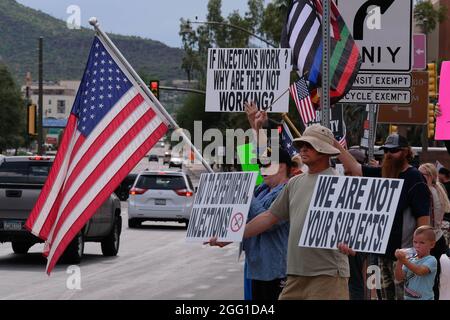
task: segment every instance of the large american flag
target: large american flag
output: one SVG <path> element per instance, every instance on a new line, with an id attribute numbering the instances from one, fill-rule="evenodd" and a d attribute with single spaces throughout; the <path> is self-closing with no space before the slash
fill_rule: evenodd
<path id="1" fill-rule="evenodd" d="M 86 68 L 57 154 L 47 180 L 42 190 L 37 202 L 26 223 L 26 228 L 46 242 L 44 253 L 47 257 L 47 272 L 49 275 L 57 261 L 67 246 L 101 205 L 149 150 L 168 130 L 168 122 L 156 109 L 151 101 L 108 46 L 100 38 L 95 37 L 89 56 Z"/>
<path id="2" fill-rule="evenodd" d="M 298 81 L 294 82 L 289 88 L 292 97 L 294 101 L 298 111 L 305 126 L 316 118 L 316 113 L 310 98 L 310 96 L 306 81 L 302 76 Z"/>

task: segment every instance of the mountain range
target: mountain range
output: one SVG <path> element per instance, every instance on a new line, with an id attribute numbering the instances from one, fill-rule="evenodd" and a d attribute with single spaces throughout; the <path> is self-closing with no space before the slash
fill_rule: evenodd
<path id="1" fill-rule="evenodd" d="M 45 81 L 68 80 L 80 80 L 83 72 L 95 33 L 92 29 L 84 28 L 77 30 L 68 28 L 65 21 L 60 20 L 40 11 L 29 8 L 18 3 L 14 0 L 0 0 L 0 62 L 5 63 L 19 84 L 23 84 L 27 71 L 31 72 L 33 80 L 38 80 L 38 38 L 43 37 L 43 71 Z M 160 42 L 133 36 L 125 36 L 113 34 L 108 34 L 112 40 L 133 67 L 139 74 L 165 81 L 186 78 L 185 74 L 180 67 L 183 54 L 182 49 L 172 48 Z"/>

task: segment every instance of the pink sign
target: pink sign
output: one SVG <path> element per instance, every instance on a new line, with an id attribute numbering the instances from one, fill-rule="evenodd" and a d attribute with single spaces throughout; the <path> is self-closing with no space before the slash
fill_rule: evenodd
<path id="1" fill-rule="evenodd" d="M 413 58 L 413 69 L 416 70 L 425 70 L 427 66 L 426 61 L 426 35 L 424 34 L 414 34 L 413 37 L 413 49 L 414 53 Z"/>
<path id="2" fill-rule="evenodd" d="M 441 116 L 436 118 L 436 125 L 435 140 L 450 140 L 450 76 L 450 61 L 444 61 L 441 66 L 439 88 L 439 105 L 441 113 Z"/>

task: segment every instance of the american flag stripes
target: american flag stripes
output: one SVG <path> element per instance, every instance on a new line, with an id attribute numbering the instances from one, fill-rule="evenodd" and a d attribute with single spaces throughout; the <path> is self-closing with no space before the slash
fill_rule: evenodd
<path id="1" fill-rule="evenodd" d="M 339 143 L 343 148 L 347 148 L 346 137 L 345 133 L 344 136 L 341 137 L 338 142 L 339 142 Z"/>
<path id="2" fill-rule="evenodd" d="M 310 96 L 307 85 L 305 80 L 302 76 L 298 81 L 294 82 L 289 88 L 292 97 L 294 101 L 298 111 L 305 126 L 316 118 L 316 113 L 313 105 L 311 101 Z"/>
<path id="3" fill-rule="evenodd" d="M 49 275 L 57 261 L 67 246 L 101 205 L 154 144 L 165 134 L 168 128 L 168 122 L 156 109 L 153 103 L 142 90 L 120 61 L 100 38 L 95 37 L 86 68 L 57 154 L 47 180 L 35 206 L 26 223 L 26 228 L 46 242 L 45 254 L 48 258 L 46 271 Z"/>

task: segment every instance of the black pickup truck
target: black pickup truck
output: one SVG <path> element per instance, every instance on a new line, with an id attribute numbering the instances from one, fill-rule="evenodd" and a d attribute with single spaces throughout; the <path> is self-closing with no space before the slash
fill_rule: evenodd
<path id="1" fill-rule="evenodd" d="M 41 156 L 35 156 L 25 157 L 21 156 L 9 157 L 0 156 L 0 242 L 11 242 L 13 251 L 18 254 L 26 254 L 30 247 L 43 241 L 25 229 L 24 225 L 41 191 L 53 162 L 53 157 Z M 68 246 L 62 257 L 62 261 L 68 263 L 79 263 L 83 255 L 85 242 L 100 242 L 103 255 L 108 256 L 114 256 L 118 254 L 122 222 L 120 212 L 120 202 L 116 195 L 112 194 L 102 205 Z"/>

